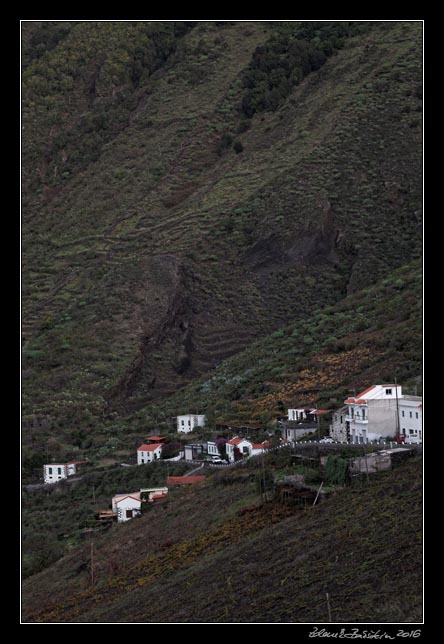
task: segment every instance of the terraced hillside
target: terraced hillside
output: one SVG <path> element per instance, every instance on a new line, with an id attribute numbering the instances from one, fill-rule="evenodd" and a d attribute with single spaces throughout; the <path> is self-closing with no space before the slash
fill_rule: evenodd
<path id="1" fill-rule="evenodd" d="M 140 520 L 117 526 L 101 537 L 95 535 L 95 587 L 90 586 L 90 545 L 87 541 L 52 566 L 24 582 L 24 620 L 28 622 L 154 622 L 169 623 L 328 622 L 325 592 L 330 594 L 332 621 L 342 623 L 420 622 L 422 618 L 421 566 L 421 459 L 415 458 L 393 471 L 376 474 L 369 481 L 338 490 L 323 503 L 315 506 L 287 506 L 272 502 L 260 504 L 255 484 L 256 472 L 253 466 L 210 476 L 202 487 L 172 491 L 167 505 L 152 508 Z"/>
<path id="2" fill-rule="evenodd" d="M 309 317 L 314 310 L 368 286 L 421 254 L 421 183 L 422 35 L 420 22 L 374 23 L 324 31 L 274 23 L 32 23 L 23 24 L 23 401 L 25 446 L 57 439 L 66 450 L 77 446 L 78 430 L 93 448 L 103 444 L 103 434 L 115 433 L 124 415 L 150 408 L 250 344 L 255 339 Z M 300 75 L 288 75 L 287 52 L 301 61 Z"/>
<path id="3" fill-rule="evenodd" d="M 168 400 L 164 408 L 166 415 L 176 413 L 178 409 L 196 406 L 222 421 L 235 423 L 252 421 L 267 424 L 292 406 L 312 405 L 333 409 L 353 391 L 365 388 L 369 383 L 395 380 L 403 384 L 405 393 L 422 392 L 422 267 L 420 262 L 415 261 L 395 271 L 376 284 L 355 292 L 334 305 L 320 308 L 308 319 L 283 327 L 269 336 L 254 342 L 249 348 L 221 364 L 206 378 L 201 378 Z"/>

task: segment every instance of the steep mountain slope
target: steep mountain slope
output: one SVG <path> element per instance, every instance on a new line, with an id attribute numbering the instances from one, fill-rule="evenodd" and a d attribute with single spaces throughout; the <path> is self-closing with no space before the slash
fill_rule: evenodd
<path id="1" fill-rule="evenodd" d="M 274 46 L 282 46 L 273 23 L 58 23 L 46 25 L 24 24 L 23 49 L 23 400 L 26 443 L 61 435 L 68 446 L 75 444 L 70 432 L 79 427 L 94 440 L 123 414 L 161 400 L 260 337 L 368 285 L 421 254 L 421 23 L 375 23 L 349 35 L 321 61 L 295 82 L 285 79 L 285 92 L 273 106 L 271 96 L 253 114 L 245 115 L 245 76 L 261 55 L 271 76 L 279 77 Z M 302 39 L 320 43 L 324 35 L 306 32 Z"/>
<path id="2" fill-rule="evenodd" d="M 348 296 L 335 305 L 320 308 L 308 319 L 282 328 L 265 338 L 258 340 L 243 352 L 219 365 L 208 378 L 202 378 L 184 389 L 167 401 L 164 408 L 166 415 L 178 413 L 179 409 L 196 407 L 205 410 L 220 421 L 251 421 L 268 422 L 291 407 L 309 404 L 332 409 L 352 391 L 364 388 L 371 382 L 396 380 L 403 384 L 405 393 L 422 392 L 422 268 L 420 262 L 415 261 L 395 271 L 374 285 Z"/>
<path id="3" fill-rule="evenodd" d="M 145 468 L 122 468 L 119 463 L 134 456 L 135 451 L 149 433 L 160 432 L 175 444 L 179 440 L 171 417 L 184 410 L 202 410 L 210 422 L 201 438 L 231 437 L 233 433 L 217 430 L 217 423 L 245 424 L 260 426 L 257 440 L 268 438 L 266 430 L 273 432 L 275 419 L 289 407 L 310 404 L 335 409 L 353 389 L 362 390 L 370 382 L 391 381 L 395 378 L 402 383 L 404 393 L 422 393 L 421 368 L 422 335 L 421 324 L 421 265 L 415 262 L 399 270 L 371 288 L 354 293 L 336 305 L 323 308 L 306 321 L 290 325 L 255 343 L 243 352 L 224 362 L 209 377 L 203 377 L 162 402 L 110 421 L 91 443 L 87 433 L 78 428 L 49 440 L 46 445 L 35 442 L 30 449 L 24 448 L 24 482 L 33 482 L 41 472 L 41 464 L 51 459 L 88 458 L 87 472 L 83 481 L 54 490 L 25 491 L 23 499 L 23 575 L 28 576 L 44 568 L 82 541 L 82 529 L 95 527 L 94 512 L 97 507 L 108 507 L 110 497 L 116 493 L 149 485 L 164 485 L 170 463 L 157 463 Z M 187 468 L 186 463 L 178 463 L 175 468 Z M 185 437 L 193 442 L 198 439 L 193 435 Z M 321 431 L 326 431 L 327 423 L 322 423 Z"/>
<path id="4" fill-rule="evenodd" d="M 24 582 L 24 620 L 31 622 L 327 622 L 326 592 L 330 594 L 333 622 L 415 622 L 421 620 L 422 603 L 421 590 L 421 460 L 416 458 L 392 472 L 378 473 L 366 484 L 360 483 L 340 490 L 320 505 L 303 507 L 281 505 L 275 502 L 259 505 L 254 483 L 256 471 L 252 461 L 248 468 L 209 477 L 202 488 L 172 491 L 168 505 L 155 507 L 139 520 L 117 526 L 101 537 L 95 537 L 95 588 L 91 589 L 89 576 L 90 554 L 89 542 L 76 549 L 54 565 Z"/>

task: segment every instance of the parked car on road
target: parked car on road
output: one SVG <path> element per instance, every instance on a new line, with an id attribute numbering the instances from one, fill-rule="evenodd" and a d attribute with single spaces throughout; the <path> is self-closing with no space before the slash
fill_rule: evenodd
<path id="1" fill-rule="evenodd" d="M 324 437 L 318 442 L 325 443 L 333 443 L 335 442 L 333 438 L 329 437 Z"/>

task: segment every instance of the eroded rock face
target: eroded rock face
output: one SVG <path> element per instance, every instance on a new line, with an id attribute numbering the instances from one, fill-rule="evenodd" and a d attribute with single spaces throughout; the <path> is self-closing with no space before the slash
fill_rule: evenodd
<path id="1" fill-rule="evenodd" d="M 268 274 L 274 270 L 283 270 L 290 267 L 309 265 L 324 261 L 336 263 L 338 259 L 335 250 L 341 239 L 341 232 L 334 220 L 334 214 L 330 202 L 323 198 L 317 205 L 319 213 L 319 224 L 316 228 L 313 224 L 310 231 L 301 231 L 299 235 L 293 235 L 289 238 L 284 238 L 276 234 L 271 235 L 257 241 L 244 255 L 244 264 L 250 270 L 260 274 Z"/>

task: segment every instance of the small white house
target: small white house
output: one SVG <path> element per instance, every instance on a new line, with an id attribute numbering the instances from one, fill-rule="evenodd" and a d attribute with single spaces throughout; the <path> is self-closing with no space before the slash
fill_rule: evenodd
<path id="1" fill-rule="evenodd" d="M 74 461 L 67 463 L 52 463 L 43 465 L 44 482 L 47 484 L 55 483 L 59 481 L 67 478 L 72 475 L 76 474 L 76 469 L 78 465 L 85 461 Z"/>
<path id="2" fill-rule="evenodd" d="M 264 441 L 263 443 L 254 443 L 245 438 L 235 437 L 226 443 L 226 451 L 228 460 L 231 462 L 235 462 L 235 448 L 237 448 L 242 456 L 247 458 L 253 456 L 263 453 L 272 444 L 268 441 Z"/>
<path id="3" fill-rule="evenodd" d="M 112 500 L 112 511 L 117 514 L 117 522 L 125 522 L 141 514 L 141 503 L 140 492 L 135 492 L 135 493 L 115 495 Z"/>
<path id="4" fill-rule="evenodd" d="M 307 420 L 307 412 L 309 412 L 309 410 L 305 408 L 295 408 L 293 409 L 288 409 L 288 421 L 302 421 Z"/>
<path id="5" fill-rule="evenodd" d="M 407 443 L 422 443 L 422 435 L 423 431 L 422 422 L 422 398 L 417 396 L 412 396 L 406 395 L 401 398 L 398 403 L 399 411 L 399 425 L 400 435 L 404 438 Z"/>
<path id="6" fill-rule="evenodd" d="M 144 444 L 140 446 L 137 450 L 137 464 L 142 465 L 151 462 L 155 460 L 160 459 L 162 450 L 162 444 L 158 443 L 159 444 L 154 443 L 152 444 Z"/>
<path id="7" fill-rule="evenodd" d="M 177 432 L 186 433 L 192 432 L 195 427 L 201 427 L 205 426 L 206 422 L 206 415 L 182 415 L 177 417 Z"/>

